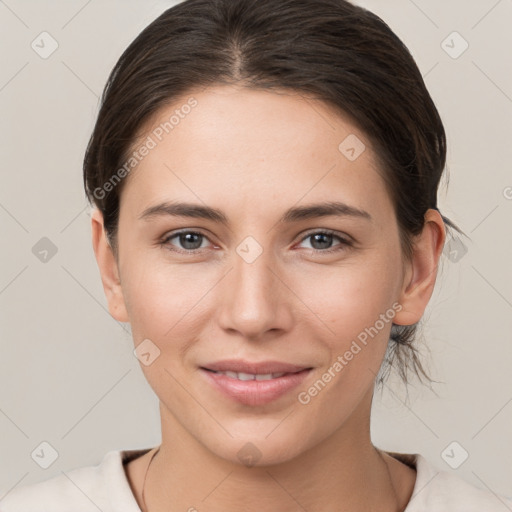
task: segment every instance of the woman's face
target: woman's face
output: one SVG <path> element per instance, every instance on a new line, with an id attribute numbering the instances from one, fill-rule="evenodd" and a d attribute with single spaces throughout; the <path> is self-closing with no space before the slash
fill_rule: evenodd
<path id="1" fill-rule="evenodd" d="M 324 104 L 298 95 L 216 86 L 188 96 L 157 114 L 134 149 L 139 150 L 138 165 L 129 175 L 122 192 L 119 221 L 119 292 L 108 292 L 110 312 L 119 320 L 130 322 L 145 376 L 161 402 L 162 429 L 180 429 L 215 454 L 232 461 L 252 460 L 262 464 L 288 460 L 336 434 L 352 441 L 366 434 L 374 382 L 386 349 L 392 323 L 406 319 L 405 289 L 411 270 L 402 258 L 395 215 L 367 137 L 346 120 L 332 114 Z M 227 359 L 242 364 L 275 362 L 277 366 L 246 367 L 244 373 L 262 374 L 254 381 L 251 375 L 215 374 L 207 369 Z M 229 362 L 221 368 L 239 373 L 245 368 Z M 322 208 L 338 203 L 329 214 L 320 215 Z"/>

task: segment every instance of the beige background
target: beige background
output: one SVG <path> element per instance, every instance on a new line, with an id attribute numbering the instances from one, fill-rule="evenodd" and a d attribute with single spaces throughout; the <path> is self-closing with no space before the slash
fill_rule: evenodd
<path id="1" fill-rule="evenodd" d="M 0 276 L 1 353 L 0 360 L 0 489 L 36 482 L 82 465 L 97 464 L 108 450 L 155 446 L 160 440 L 158 402 L 142 374 L 127 326 L 118 324 L 109 315 L 90 241 L 90 217 L 82 186 L 81 163 L 98 108 L 98 100 L 108 74 L 125 47 L 151 21 L 174 2 L 168 1 L 0 0 L 0 57 L 1 161 L 0 218 L 2 241 Z M 434 387 L 439 396 L 418 385 L 410 387 L 408 403 L 399 382 L 390 381 L 383 394 L 374 398 L 373 442 L 383 449 L 424 454 L 439 470 L 451 471 L 480 487 L 512 496 L 512 335 L 512 170 L 512 74 L 510 56 L 512 45 L 512 1 L 508 0 L 366 0 L 358 2 L 379 14 L 404 41 L 416 59 L 445 123 L 449 145 L 449 187 L 442 186 L 439 196 L 441 211 L 461 226 L 472 240 L 463 239 L 467 252 L 454 239 L 450 258 L 444 254 L 435 292 L 425 316 L 425 337 L 430 348 L 431 372 L 442 383 Z M 31 48 L 31 42 L 44 30 L 58 42 L 58 49 L 45 60 Z M 59 457 L 48 469 L 42 469 L 30 456 L 45 441 L 54 447 Z M 43 263 L 32 251 L 43 236 L 51 240 L 58 252 Z M 470 456 L 455 470 L 448 465 L 445 449 L 454 441 L 458 444 L 450 454 L 452 466 L 466 450 Z M 457 59 L 449 55 L 462 49 L 463 40 L 451 34 L 456 30 L 470 46 Z"/>

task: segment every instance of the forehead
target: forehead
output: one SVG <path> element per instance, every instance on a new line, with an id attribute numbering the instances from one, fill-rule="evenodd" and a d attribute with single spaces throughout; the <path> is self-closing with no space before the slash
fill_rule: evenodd
<path id="1" fill-rule="evenodd" d="M 143 145 L 150 147 L 131 172 L 123 191 L 121 203 L 129 204 L 134 216 L 153 202 L 176 199 L 198 201 L 217 207 L 235 206 L 238 214 L 242 209 L 287 206 L 298 202 L 343 201 L 358 208 L 373 211 L 381 216 L 391 212 L 391 204 L 369 140 L 354 124 L 322 102 L 293 92 L 274 92 L 229 86 L 216 86 L 190 92 L 177 101 L 160 109 L 146 124 L 134 147 L 135 151 Z"/>

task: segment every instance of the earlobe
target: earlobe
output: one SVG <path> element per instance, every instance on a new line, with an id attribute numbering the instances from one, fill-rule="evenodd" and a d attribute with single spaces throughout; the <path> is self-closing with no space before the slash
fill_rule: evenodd
<path id="1" fill-rule="evenodd" d="M 425 224 L 422 232 L 415 240 L 412 259 L 408 264 L 399 301 L 403 309 L 397 313 L 394 319 L 394 323 L 400 325 L 411 325 L 417 323 L 423 315 L 434 289 L 436 280 L 439 261 L 446 237 L 446 233 L 443 219 L 437 210 L 429 209 L 425 215 Z"/>
<path id="2" fill-rule="evenodd" d="M 108 242 L 104 228 L 102 213 L 96 208 L 94 208 L 91 215 L 92 245 L 100 272 L 102 282 L 108 305 L 109 312 L 114 318 L 120 322 L 128 322 L 129 320 L 126 308 L 119 275 L 118 263 Z"/>

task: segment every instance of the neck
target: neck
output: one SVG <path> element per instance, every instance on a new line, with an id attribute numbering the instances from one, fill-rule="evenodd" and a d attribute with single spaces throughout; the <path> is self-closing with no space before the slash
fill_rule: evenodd
<path id="1" fill-rule="evenodd" d="M 205 510 L 212 512 L 279 510 L 284 512 L 300 510 L 311 512 L 330 510 L 341 510 L 349 512 L 376 510 L 387 512 L 404 510 L 403 492 L 395 491 L 398 487 L 396 467 L 390 468 L 389 457 L 383 457 L 370 441 L 369 414 L 362 426 L 360 419 L 355 426 L 346 425 L 313 448 L 290 460 L 277 464 L 247 467 L 219 457 L 214 454 L 189 434 L 161 404 L 162 432 L 162 443 L 159 452 L 152 462 L 146 483 L 145 498 L 148 512 L 153 512 L 181 510 Z"/>

